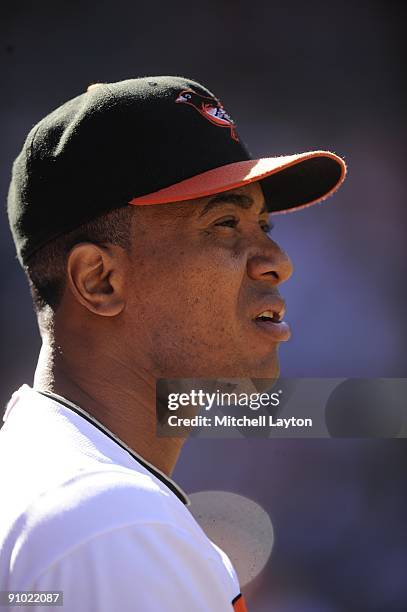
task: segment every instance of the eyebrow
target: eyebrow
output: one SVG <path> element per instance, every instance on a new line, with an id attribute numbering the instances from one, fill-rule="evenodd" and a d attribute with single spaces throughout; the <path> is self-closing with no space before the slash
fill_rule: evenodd
<path id="1" fill-rule="evenodd" d="M 205 206 L 198 216 L 201 217 L 205 215 L 214 208 L 226 204 L 231 203 L 241 208 L 246 210 L 251 208 L 254 203 L 253 199 L 249 196 L 241 194 L 233 193 L 221 193 L 215 195 Z M 266 203 L 264 202 L 263 206 L 259 214 L 269 211 L 267 211 Z"/>

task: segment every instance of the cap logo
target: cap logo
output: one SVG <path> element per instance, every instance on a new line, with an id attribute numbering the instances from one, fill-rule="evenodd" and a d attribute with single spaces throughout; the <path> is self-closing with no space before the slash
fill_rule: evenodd
<path id="1" fill-rule="evenodd" d="M 224 109 L 221 103 L 211 97 L 204 96 L 195 92 L 191 89 L 184 89 L 178 96 L 175 102 L 187 104 L 193 107 L 204 117 L 216 126 L 230 129 L 231 136 L 235 141 L 239 142 L 234 122 Z"/>

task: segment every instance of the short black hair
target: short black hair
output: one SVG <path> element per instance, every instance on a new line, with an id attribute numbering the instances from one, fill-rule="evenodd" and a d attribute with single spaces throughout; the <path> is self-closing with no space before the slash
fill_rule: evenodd
<path id="1" fill-rule="evenodd" d="M 57 309 L 62 297 L 65 288 L 67 256 L 74 245 L 83 242 L 91 242 L 96 244 L 111 243 L 122 247 L 128 251 L 131 247 L 131 227 L 133 215 L 133 206 L 125 206 L 113 210 L 100 216 L 70 232 L 56 238 L 46 244 L 33 254 L 24 267 L 29 283 L 35 311 L 39 313 L 48 305 L 53 311 Z"/>

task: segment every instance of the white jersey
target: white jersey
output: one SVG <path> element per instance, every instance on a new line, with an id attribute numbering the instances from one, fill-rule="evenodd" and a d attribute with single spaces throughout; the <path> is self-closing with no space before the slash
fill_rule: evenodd
<path id="1" fill-rule="evenodd" d="M 53 394 L 47 396 L 24 384 L 12 397 L 7 407 L 0 435 L 0 591 L 63 591 L 63 607 L 49 606 L 49 610 L 72 612 L 166 612 L 219 612 L 245 609 L 235 572 L 227 556 L 208 539 L 187 508 L 187 498 L 175 483 L 142 459 L 79 407 Z M 35 611 L 44 611 L 43 607 L 30 606 Z"/>

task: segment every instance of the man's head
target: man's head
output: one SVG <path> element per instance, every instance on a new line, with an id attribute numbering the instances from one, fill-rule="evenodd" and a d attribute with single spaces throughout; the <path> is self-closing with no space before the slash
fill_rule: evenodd
<path id="1" fill-rule="evenodd" d="M 323 199 L 335 190 L 344 179 L 345 167 L 342 160 L 330 152 L 313 152 L 288 157 L 253 160 L 238 135 L 235 124 L 214 95 L 199 84 L 179 77 L 154 77 L 95 87 L 69 102 L 40 122 L 31 132 L 15 164 L 9 196 L 9 216 L 19 258 L 29 277 L 38 311 L 55 313 L 55 319 L 80 341 L 99 350 L 102 343 L 129 369 L 141 362 L 156 377 L 229 376 L 273 377 L 277 371 L 277 346 L 289 333 L 280 320 L 284 307 L 276 287 L 291 275 L 291 262 L 270 237 L 267 213 L 298 208 Z"/>
<path id="2" fill-rule="evenodd" d="M 86 331 L 82 331 L 82 340 L 89 334 L 105 343 L 119 343 L 125 360 L 131 363 L 139 347 L 143 348 L 145 360 L 156 377 L 191 377 L 242 376 L 273 377 L 277 372 L 277 350 L 279 342 L 288 338 L 289 333 L 283 323 L 269 323 L 257 317 L 266 311 L 278 321 L 284 317 L 284 304 L 278 293 L 278 286 L 291 275 L 291 262 L 272 239 L 270 221 L 261 187 L 257 182 L 234 190 L 195 200 L 147 207 L 129 207 L 116 210 L 44 246 L 31 259 L 26 269 L 38 313 L 53 311 L 60 325 L 69 320 L 70 329 L 82 329 L 86 320 Z"/>

